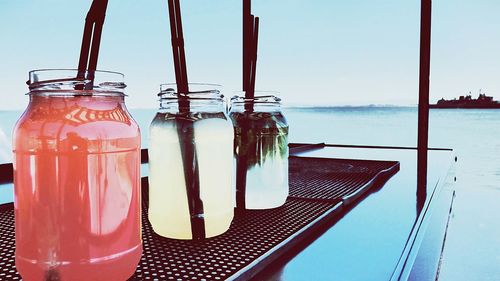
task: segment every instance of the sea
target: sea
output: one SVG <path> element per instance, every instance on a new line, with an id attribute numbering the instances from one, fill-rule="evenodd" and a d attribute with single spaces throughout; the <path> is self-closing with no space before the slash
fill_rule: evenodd
<path id="1" fill-rule="evenodd" d="M 418 116 L 416 107 L 395 107 L 368 106 L 364 107 L 287 107 L 283 109 L 290 127 L 289 142 L 315 143 L 322 142 L 333 144 L 400 146 L 416 146 L 417 140 L 417 132 Z M 460 160 L 457 166 L 457 175 L 460 179 L 460 188 L 475 189 L 492 189 L 500 191 L 500 110 L 492 109 L 486 110 L 464 109 L 431 109 L 429 120 L 429 143 L 430 147 L 452 148 Z M 12 162 L 11 141 L 13 127 L 22 112 L 18 111 L 0 111 L 0 163 Z M 148 127 L 155 113 L 155 109 L 130 109 L 131 114 L 140 125 L 144 147 L 148 147 Z"/>
<path id="2" fill-rule="evenodd" d="M 429 120 L 429 147 L 452 148 L 459 160 L 455 172 L 457 177 L 455 202 L 444 251 L 444 256 L 439 280 L 500 280 L 500 238 L 500 138 L 500 110 L 452 109 L 431 109 Z M 416 146 L 418 115 L 416 107 L 368 106 L 364 107 L 285 107 L 283 110 L 290 127 L 289 142 L 314 143 L 323 142 L 333 144 L 398 146 Z M 0 163 L 12 162 L 11 144 L 12 129 L 22 111 L 0 111 Z M 148 147 L 148 127 L 155 113 L 155 109 L 130 109 L 131 113 L 141 127 L 144 147 Z M 0 191 L 0 196 L 13 197 Z"/>

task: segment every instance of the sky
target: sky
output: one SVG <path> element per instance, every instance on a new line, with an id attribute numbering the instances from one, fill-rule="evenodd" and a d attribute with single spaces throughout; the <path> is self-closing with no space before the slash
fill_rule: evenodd
<path id="1" fill-rule="evenodd" d="M 414 105 L 418 103 L 418 85 L 420 0 L 253 0 L 252 12 L 261 18 L 256 88 L 260 90 L 278 91 L 286 105 L 356 105 L 379 104 Z M 28 100 L 26 81 L 30 70 L 48 68 L 76 68 L 79 54 L 85 16 L 91 4 L 91 0 L 0 0 L 0 110 L 25 108 Z M 434 0 L 433 13 L 431 65 L 431 103 L 443 97 L 451 98 L 466 94 L 471 90 L 475 97 L 480 89 L 500 100 L 500 16 L 500 0 Z M 131 108 L 156 108 L 158 104 L 156 96 L 160 84 L 175 81 L 171 51 L 167 1 L 109 0 L 106 20 L 103 31 L 98 69 L 124 72 L 128 96 L 126 103 Z M 229 97 L 241 89 L 241 1 L 229 0 L 181 0 L 189 81 L 194 82 L 216 83 L 223 85 L 223 93 Z"/>

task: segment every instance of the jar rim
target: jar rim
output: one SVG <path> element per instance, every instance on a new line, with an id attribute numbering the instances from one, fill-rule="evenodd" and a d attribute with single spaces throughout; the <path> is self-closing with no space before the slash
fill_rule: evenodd
<path id="1" fill-rule="evenodd" d="M 103 70 L 90 71 L 86 70 L 83 73 L 76 69 L 62 69 L 38 69 L 29 71 L 29 80 L 26 82 L 29 88 L 30 94 L 51 93 L 56 93 L 53 95 L 88 95 L 97 93 L 103 95 L 124 95 L 122 90 L 126 88 L 124 81 L 124 74 L 119 72 Z"/>
<path id="2" fill-rule="evenodd" d="M 235 94 L 231 99 L 231 103 L 234 104 L 251 104 L 249 103 L 256 104 L 280 104 L 282 99 L 278 96 L 280 92 L 274 91 L 256 91 L 254 96 L 253 98 L 249 98 L 245 97 L 245 91 L 238 91 L 240 92 L 235 92 L 236 96 Z"/>
<path id="3" fill-rule="evenodd" d="M 191 83 L 192 82 L 188 83 L 188 86 L 199 86 L 203 87 L 204 86 L 217 88 L 221 88 L 222 86 L 222 85 L 215 83 L 205 83 L 195 82 Z M 160 84 L 160 91 L 163 90 L 164 87 L 175 88 L 177 87 L 177 83 L 173 82 L 168 82 L 166 83 Z"/>
<path id="4" fill-rule="evenodd" d="M 254 91 L 254 96 L 280 96 L 280 92 L 275 90 L 258 90 Z M 245 96 L 246 91 L 234 91 L 235 96 Z"/>
<path id="5" fill-rule="evenodd" d="M 29 75 L 33 74 L 31 73 L 42 72 L 46 72 L 63 71 L 67 71 L 78 72 L 78 69 L 66 68 L 42 68 L 40 69 L 34 69 L 29 71 Z M 95 70 L 95 73 L 104 73 L 115 74 L 121 76 L 123 79 L 124 75 L 124 74 L 119 72 L 106 70 Z M 88 72 L 88 70 L 85 71 Z"/>
<path id="6" fill-rule="evenodd" d="M 160 85 L 160 91 L 158 94 L 161 100 L 176 100 L 180 98 L 185 98 L 193 100 L 221 100 L 225 97 L 221 92 L 222 87 L 220 84 L 206 83 L 188 83 L 189 89 L 189 93 L 178 93 L 176 83 L 165 83 Z"/>

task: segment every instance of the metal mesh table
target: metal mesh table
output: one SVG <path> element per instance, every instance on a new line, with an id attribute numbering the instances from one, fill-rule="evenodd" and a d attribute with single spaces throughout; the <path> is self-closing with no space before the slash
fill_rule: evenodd
<path id="1" fill-rule="evenodd" d="M 290 195 L 284 206 L 269 210 L 249 211 L 236 215 L 229 231 L 219 236 L 202 241 L 185 241 L 162 238 L 154 233 L 147 219 L 148 193 L 147 181 L 143 181 L 143 211 L 142 215 L 143 229 L 143 254 L 134 276 L 129 280 L 204 280 L 249 279 L 277 259 L 298 245 L 312 235 L 318 235 L 321 226 L 334 223 L 337 216 L 342 208 L 350 205 L 372 190 L 380 188 L 387 179 L 399 170 L 399 162 L 294 157 L 290 157 L 289 171 Z M 15 268 L 14 259 L 15 242 L 13 204 L 0 205 L 0 280 L 21 280 Z"/>

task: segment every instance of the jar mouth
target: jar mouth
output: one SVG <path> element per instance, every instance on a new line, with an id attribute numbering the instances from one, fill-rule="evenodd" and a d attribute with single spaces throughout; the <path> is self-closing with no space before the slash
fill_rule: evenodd
<path id="1" fill-rule="evenodd" d="M 77 69 L 40 69 L 38 70 L 33 70 L 29 72 L 29 80 L 26 82 L 30 90 L 30 94 L 41 94 L 43 93 L 57 95 L 97 95 L 101 94 L 108 95 L 124 95 L 122 90 L 126 88 L 123 74 L 118 72 L 100 70 L 79 72 Z"/>
<path id="2" fill-rule="evenodd" d="M 246 98 L 245 96 L 245 92 L 243 91 L 239 91 L 241 92 L 235 92 L 235 97 L 234 95 L 231 99 L 231 104 L 280 104 L 282 99 L 278 96 L 280 92 L 274 91 L 256 91 L 253 98 Z"/>
<path id="3" fill-rule="evenodd" d="M 180 98 L 186 98 L 192 100 L 223 100 L 224 96 L 221 91 L 222 86 L 218 84 L 202 83 L 188 83 L 189 89 L 188 93 L 177 92 L 177 83 L 166 83 L 160 85 L 160 91 L 158 95 L 161 101 L 172 100 L 176 100 Z"/>

